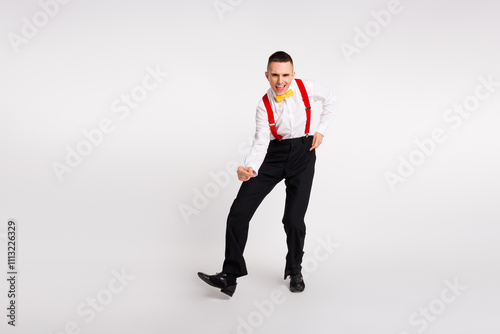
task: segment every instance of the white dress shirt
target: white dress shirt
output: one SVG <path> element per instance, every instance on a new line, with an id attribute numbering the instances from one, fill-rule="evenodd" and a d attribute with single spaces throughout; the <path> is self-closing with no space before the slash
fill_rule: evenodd
<path id="1" fill-rule="evenodd" d="M 294 95 L 286 98 L 280 102 L 277 102 L 274 91 L 270 87 L 267 94 L 273 110 L 277 131 L 277 133 L 285 139 L 304 137 L 307 116 L 301 94 L 294 79 L 289 87 L 294 91 Z M 245 160 L 245 167 L 252 167 L 256 176 L 264 160 L 270 140 L 275 140 L 270 130 L 267 111 L 262 99 L 258 103 L 256 114 L 256 131 L 251 149 Z M 336 98 L 331 90 L 327 87 L 315 81 L 303 79 L 303 82 L 309 97 L 311 107 L 315 101 L 322 101 L 322 110 L 319 123 L 315 131 L 310 133 L 318 132 L 324 135 L 327 128 L 331 122 L 335 109 L 335 102 Z M 311 112 L 311 120 L 314 115 Z"/>

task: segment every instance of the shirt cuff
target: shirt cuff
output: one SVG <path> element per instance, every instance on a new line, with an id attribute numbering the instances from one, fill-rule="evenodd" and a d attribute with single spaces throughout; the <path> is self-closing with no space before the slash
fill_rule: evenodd
<path id="1" fill-rule="evenodd" d="M 327 129 L 327 125 L 321 124 L 320 122 L 317 127 L 315 132 L 319 132 L 320 133 L 324 136 Z"/>

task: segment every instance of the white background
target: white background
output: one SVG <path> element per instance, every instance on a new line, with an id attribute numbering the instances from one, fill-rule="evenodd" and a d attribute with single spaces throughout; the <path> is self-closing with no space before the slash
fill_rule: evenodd
<path id="1" fill-rule="evenodd" d="M 17 327 L 7 325 L 7 280 L 0 279 L 1 333 L 64 333 L 66 324 L 74 322 L 81 333 L 340 333 L 351 334 L 450 333 L 499 333 L 499 203 L 500 86 L 455 129 L 442 118 L 448 109 L 474 95 L 481 77 L 500 82 L 500 26 L 498 1 L 402 0 L 386 26 L 371 32 L 370 42 L 348 58 L 341 50 L 342 42 L 355 46 L 356 31 L 376 26 L 372 13 L 387 9 L 389 1 L 220 1 L 231 9 L 218 14 L 212 0 L 176 1 L 72 1 L 64 5 L 16 51 L 8 34 L 21 34 L 24 23 L 42 10 L 37 0 L 0 1 L 0 24 L 0 237 L 2 277 L 6 276 L 6 231 L 8 218 L 18 222 L 18 266 Z M 331 86 L 338 98 L 336 116 L 319 149 L 315 181 L 308 216 L 306 292 L 292 295 L 282 279 L 286 246 L 281 221 L 284 199 L 283 185 L 279 185 L 262 204 L 252 220 L 246 254 L 249 275 L 239 280 L 235 295 L 231 299 L 197 279 L 196 271 L 219 272 L 223 261 L 225 217 L 240 185 L 234 172 L 226 183 L 226 164 L 243 162 L 254 128 L 255 105 L 268 88 L 264 73 L 268 56 L 276 50 L 286 50 L 294 59 L 297 78 L 311 78 Z M 95 129 L 103 119 L 110 119 L 115 126 L 72 172 L 63 174 L 61 183 L 53 169 L 53 162 L 65 163 L 68 147 L 75 149 L 85 138 L 82 131 Z M 408 159 L 418 148 L 414 141 L 429 139 L 435 128 L 441 128 L 447 136 L 411 175 L 391 189 L 384 175 L 389 171 L 397 174 L 400 158 Z M 169 74 L 124 120 L 111 110 L 112 103 L 141 83 L 149 67 Z M 106 292 L 116 270 L 132 277 L 119 293 Z M 447 280 L 465 286 L 451 303 L 441 301 Z M 77 312 L 79 305 L 90 311 L 89 297 L 102 301 L 92 321 Z M 341 246 L 332 253 L 314 253 L 327 239 Z M 282 291 L 279 305 L 265 304 L 275 290 Z M 186 218 L 180 211 L 188 206 L 197 212 Z M 195 194 L 213 189 L 204 202 Z M 431 306 L 429 321 L 418 314 Z M 312 120 L 317 122 L 321 106 L 316 104 Z M 213 173 L 220 175 L 220 186 L 214 187 Z M 266 311 L 259 310 L 255 303 L 269 306 Z"/>

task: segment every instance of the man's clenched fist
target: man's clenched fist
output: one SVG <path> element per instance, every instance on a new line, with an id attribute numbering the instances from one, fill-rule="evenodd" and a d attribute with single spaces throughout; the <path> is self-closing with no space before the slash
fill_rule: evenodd
<path id="1" fill-rule="evenodd" d="M 239 181 L 248 181 L 250 178 L 255 176 L 254 173 L 254 172 L 252 167 L 247 167 L 239 166 L 237 172 Z"/>

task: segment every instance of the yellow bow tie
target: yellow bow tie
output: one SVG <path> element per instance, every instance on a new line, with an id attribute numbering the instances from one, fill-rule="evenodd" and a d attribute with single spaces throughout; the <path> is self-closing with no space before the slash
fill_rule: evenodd
<path id="1" fill-rule="evenodd" d="M 284 99 L 288 97 L 290 97 L 294 95 L 294 94 L 293 90 L 289 89 L 286 94 L 280 95 L 276 95 L 276 98 L 278 102 L 280 102 Z"/>

